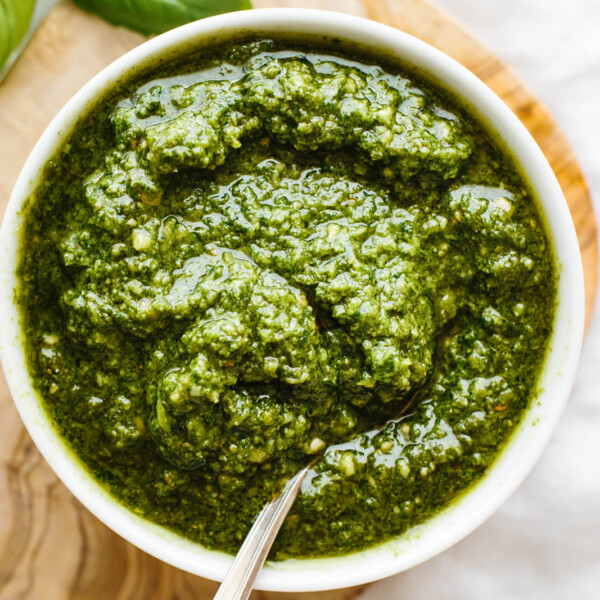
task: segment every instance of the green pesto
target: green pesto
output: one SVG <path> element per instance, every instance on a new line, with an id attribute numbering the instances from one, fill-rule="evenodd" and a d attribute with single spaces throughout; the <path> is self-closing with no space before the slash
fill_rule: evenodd
<path id="1" fill-rule="evenodd" d="M 48 165 L 27 208 L 20 257 L 20 299 L 31 374 L 60 433 L 99 480 L 131 510 L 211 548 L 234 552 L 262 506 L 298 468 L 331 444 L 310 475 L 277 540 L 275 557 L 333 555 L 371 546 L 403 532 L 439 511 L 486 472 L 532 399 L 552 328 L 556 278 L 552 252 L 530 191 L 511 160 L 463 107 L 429 81 L 364 56 L 360 62 L 317 47 L 262 39 L 145 70 L 108 94 L 79 122 Z"/>

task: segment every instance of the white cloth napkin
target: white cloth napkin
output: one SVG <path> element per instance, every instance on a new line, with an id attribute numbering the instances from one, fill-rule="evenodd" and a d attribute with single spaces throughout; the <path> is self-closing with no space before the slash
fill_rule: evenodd
<path id="1" fill-rule="evenodd" d="M 600 310 L 596 310 L 585 344 L 574 390 L 562 420 L 550 444 L 530 476 L 509 501 L 487 522 L 467 538 L 446 552 L 418 567 L 369 587 L 360 600 L 406 599 L 415 600 L 600 600 Z M 438 4 L 460 20 L 516 71 L 517 75 L 548 105 L 569 139 L 588 179 L 596 210 L 600 215 L 600 1 L 593 0 L 436 0 Z"/>

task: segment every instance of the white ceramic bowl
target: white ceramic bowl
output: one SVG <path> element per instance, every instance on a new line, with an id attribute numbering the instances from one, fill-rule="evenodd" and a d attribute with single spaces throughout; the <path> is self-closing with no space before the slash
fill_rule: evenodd
<path id="1" fill-rule="evenodd" d="M 284 591 L 316 591 L 360 584 L 398 573 L 430 558 L 460 540 L 489 517 L 526 477 L 546 445 L 567 401 L 576 370 L 583 335 L 584 295 L 582 268 L 575 231 L 563 194 L 545 157 L 521 123 L 493 92 L 465 68 L 434 48 L 402 32 L 371 21 L 330 12 L 288 9 L 265 9 L 218 16 L 184 26 L 146 42 L 107 67 L 79 91 L 56 116 L 31 153 L 13 190 L 0 235 L 0 273 L 1 357 L 13 397 L 25 425 L 46 460 L 71 491 L 93 513 L 121 536 L 158 558 L 193 573 L 221 581 L 231 561 L 231 557 L 201 547 L 144 520 L 120 505 L 95 481 L 57 435 L 33 389 L 26 368 L 19 318 L 14 299 L 19 231 L 22 205 L 37 183 L 42 168 L 80 116 L 103 91 L 146 61 L 203 43 L 250 32 L 267 35 L 277 33 L 328 35 L 384 52 L 426 72 L 470 103 L 492 131 L 497 132 L 514 154 L 534 189 L 554 242 L 559 271 L 558 306 L 550 351 L 541 378 L 541 393 L 526 412 L 522 424 L 484 478 L 457 502 L 422 526 L 397 539 L 368 550 L 338 558 L 294 560 L 266 564 L 257 581 L 257 588 Z"/>

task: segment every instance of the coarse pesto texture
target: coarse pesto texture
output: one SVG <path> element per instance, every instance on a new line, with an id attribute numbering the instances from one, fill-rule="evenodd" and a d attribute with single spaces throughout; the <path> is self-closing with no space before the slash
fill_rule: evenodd
<path id="1" fill-rule="evenodd" d="M 485 473 L 533 397 L 552 326 L 555 298 L 553 254 L 530 192 L 511 161 L 466 111 L 431 83 L 368 58 L 358 61 L 315 47 L 262 39 L 146 70 L 108 95 L 80 121 L 48 166 L 27 208 L 20 258 L 20 301 L 32 376 L 60 432 L 92 472 L 130 509 L 209 547 L 234 553 L 261 507 L 297 469 L 332 444 L 312 471 L 275 544 L 276 557 L 341 554 L 373 545 L 423 522 Z"/>

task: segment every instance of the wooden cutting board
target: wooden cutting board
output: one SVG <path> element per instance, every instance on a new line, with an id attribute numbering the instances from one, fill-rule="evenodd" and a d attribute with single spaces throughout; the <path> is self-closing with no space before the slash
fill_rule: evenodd
<path id="1" fill-rule="evenodd" d="M 175 569 L 147 555 L 113 533 L 86 510 L 56 478 L 31 441 L 17 415 L 3 377 L 0 372 L 0 600 L 210 600 L 218 585 Z M 56 112 L 89 78 L 126 51 L 143 41 L 143 36 L 113 27 L 65 2 L 54 8 L 0 88 L 0 215 L 4 210 L 12 187 L 29 151 Z M 569 145 L 549 113 L 502 62 L 444 12 L 423 0 L 254 0 L 255 7 L 288 6 L 323 8 L 364 16 L 400 28 L 440 48 L 470 69 L 500 95 L 531 131 L 553 167 L 565 194 L 576 226 L 584 265 L 586 289 L 586 317 L 589 321 L 597 281 L 598 251 L 596 225 L 586 184 Z M 359 594 L 359 588 L 312 594 L 284 594 L 254 592 L 253 599 L 351 600 Z"/>

